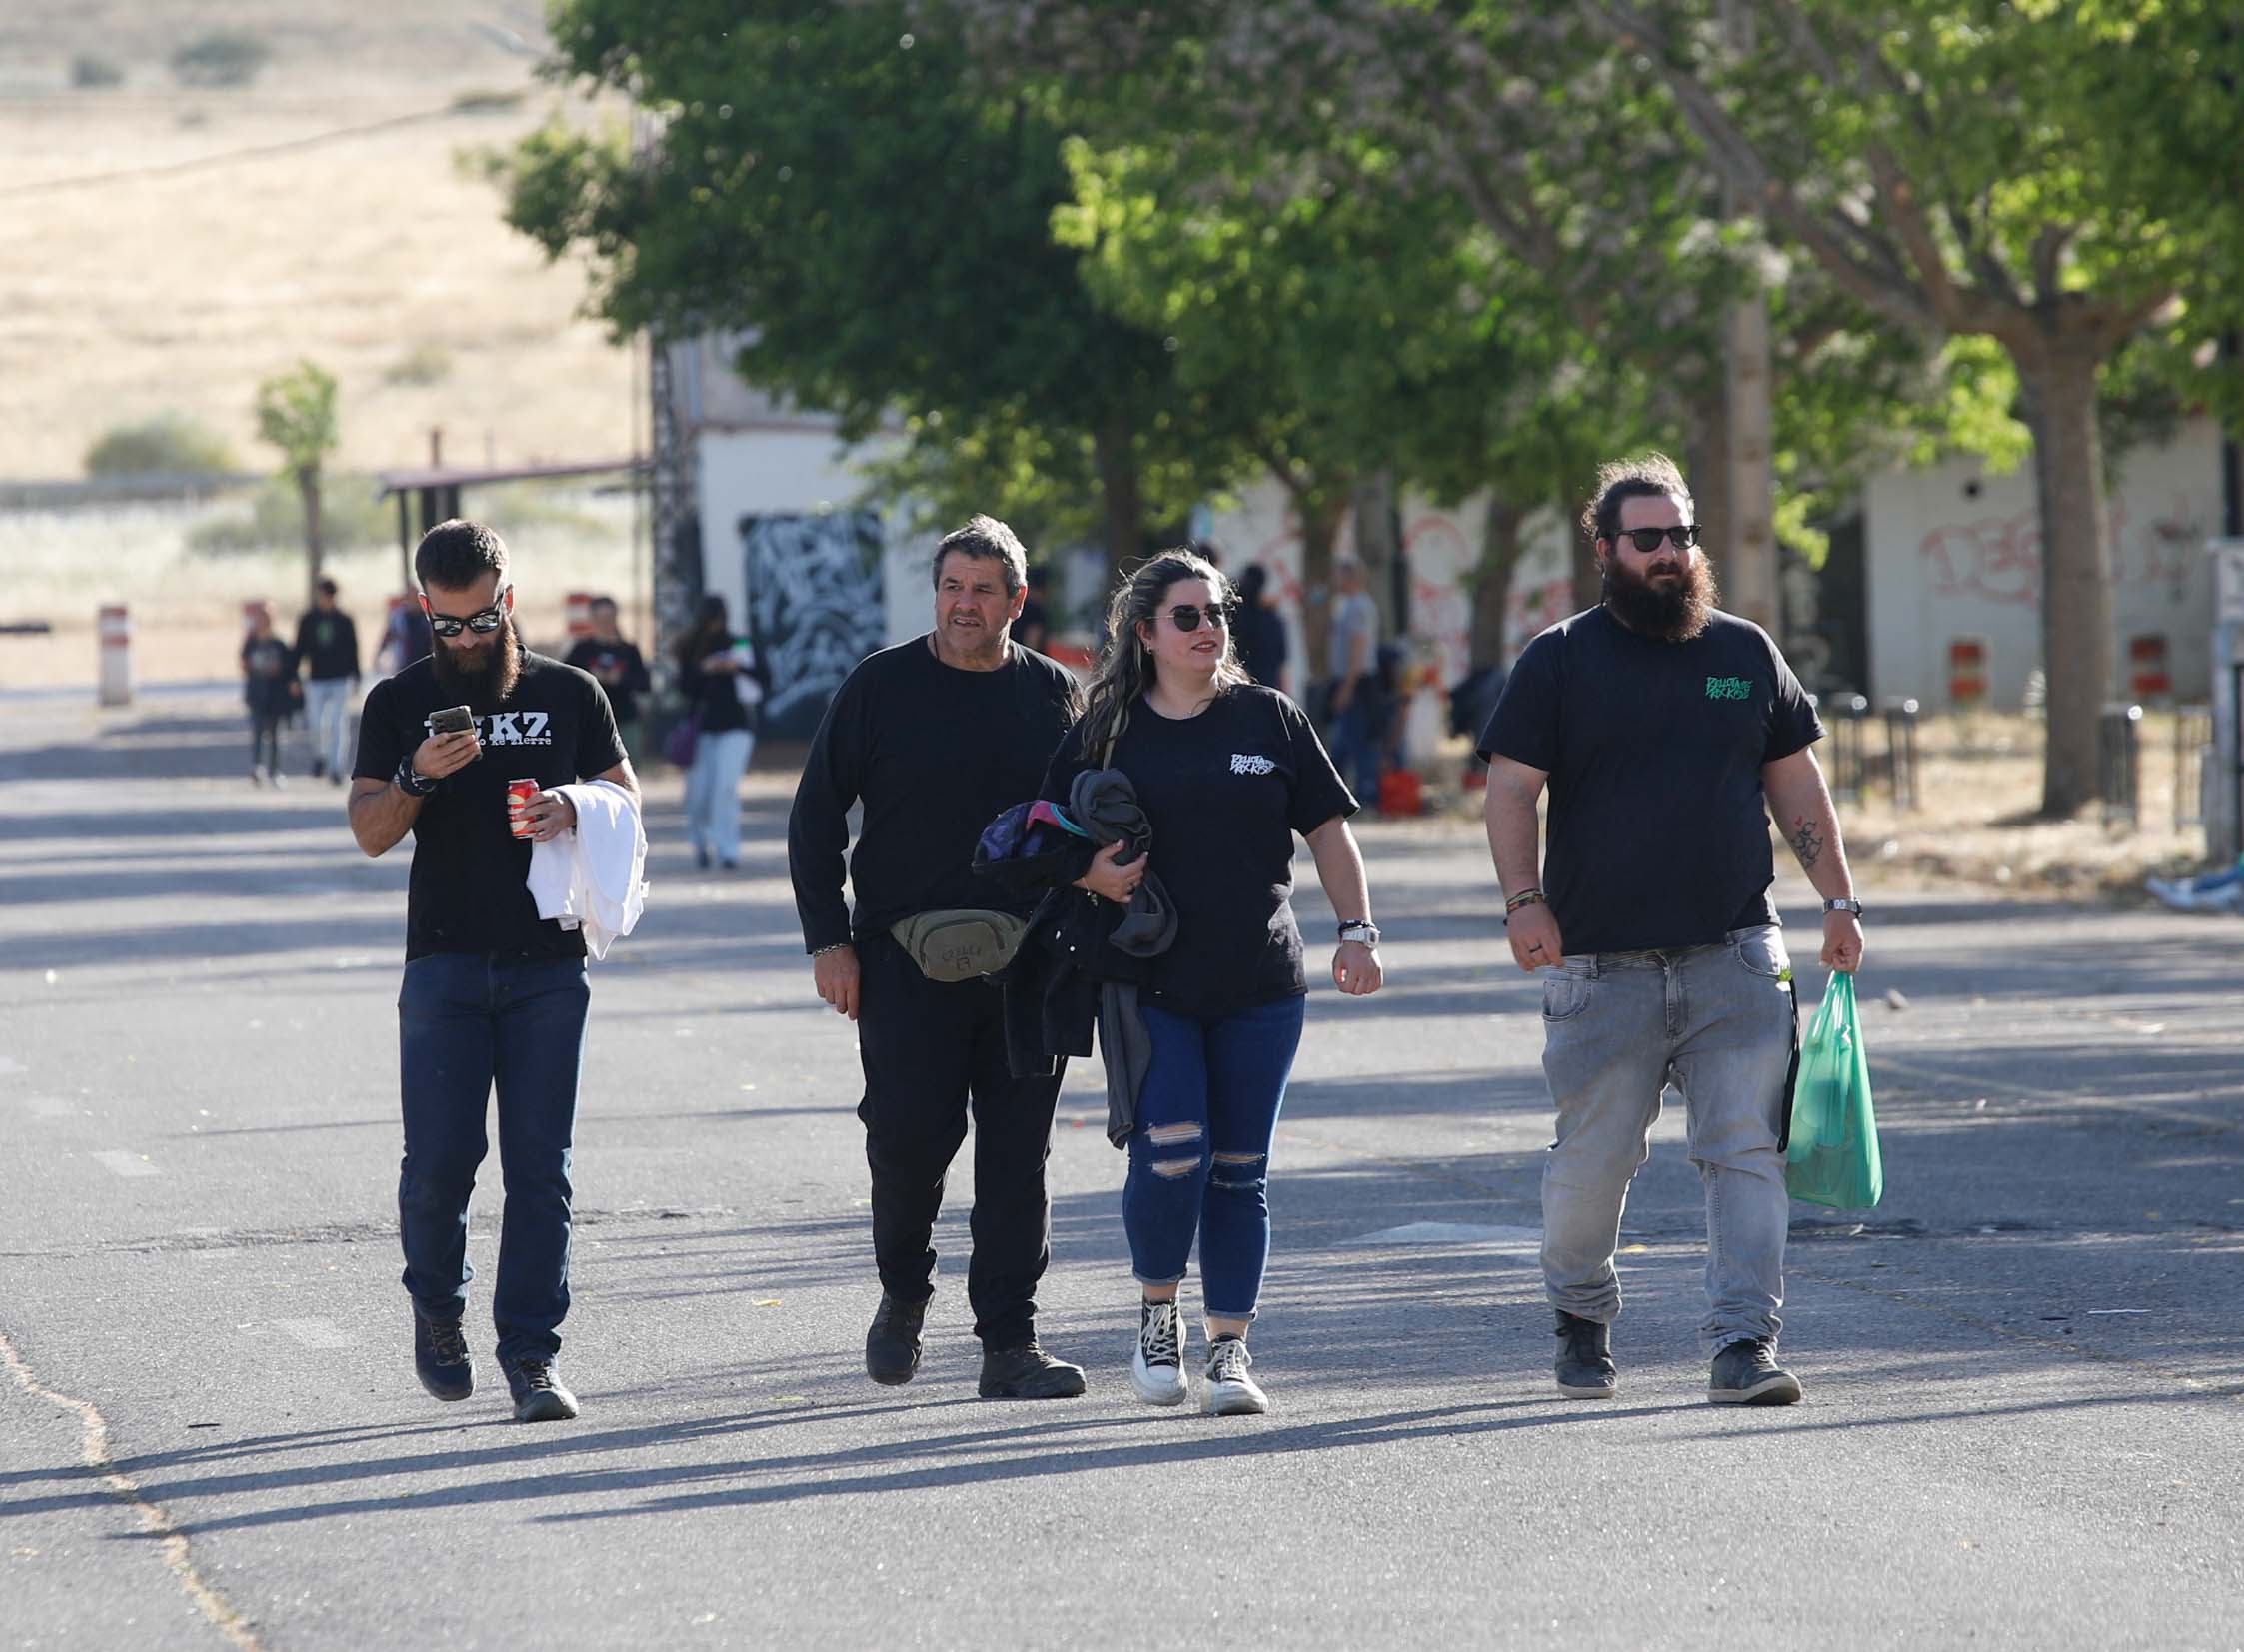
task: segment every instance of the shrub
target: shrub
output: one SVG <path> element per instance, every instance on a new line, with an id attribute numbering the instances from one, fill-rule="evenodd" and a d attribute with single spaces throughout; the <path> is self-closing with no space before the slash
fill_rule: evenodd
<path id="1" fill-rule="evenodd" d="M 187 539 L 190 553 L 209 555 L 301 549 L 305 541 L 301 493 L 287 477 L 276 477 L 261 485 L 250 498 L 247 510 L 213 518 L 192 528 Z M 376 498 L 371 477 L 333 473 L 323 479 L 321 512 L 323 545 L 331 553 L 395 544 L 395 507 Z"/>
<path id="2" fill-rule="evenodd" d="M 85 461 L 86 474 L 97 478 L 147 475 L 218 476 L 236 472 L 239 463 L 222 437 L 186 413 L 171 410 L 142 421 L 110 427 L 88 450 Z"/>
<path id="3" fill-rule="evenodd" d="M 426 387 L 441 383 L 451 375 L 453 363 L 450 353 L 441 346 L 426 344 L 415 348 L 384 372 L 384 381 L 393 386 Z"/>
<path id="4" fill-rule="evenodd" d="M 70 74 L 71 86 L 80 89 L 97 89 L 117 86 L 125 80 L 124 69 L 112 60 L 92 53 L 80 53 L 73 58 Z"/>
<path id="5" fill-rule="evenodd" d="M 241 30 L 219 30 L 204 35 L 175 51 L 169 62 L 175 77 L 186 86 L 231 87 L 245 85 L 255 78 L 271 55 L 271 47 L 258 36 Z"/>

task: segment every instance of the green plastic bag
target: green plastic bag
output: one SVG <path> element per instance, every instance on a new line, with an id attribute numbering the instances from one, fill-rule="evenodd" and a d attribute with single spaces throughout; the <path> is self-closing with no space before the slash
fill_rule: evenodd
<path id="1" fill-rule="evenodd" d="M 1834 971 L 1802 1046 L 1793 1096 L 1786 1173 L 1788 1191 L 1793 1199 L 1843 1209 L 1873 1208 L 1882 1197 L 1883 1179 L 1867 1065 L 1852 974 Z"/>

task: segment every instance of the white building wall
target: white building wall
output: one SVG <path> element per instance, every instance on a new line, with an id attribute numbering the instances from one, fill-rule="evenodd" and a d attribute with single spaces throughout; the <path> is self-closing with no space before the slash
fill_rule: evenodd
<path id="1" fill-rule="evenodd" d="M 1875 698 L 1915 697 L 1929 709 L 1949 706 L 1949 647 L 1959 637 L 1986 640 L 1989 704 L 2015 709 L 2040 661 L 2040 529 L 2030 464 L 2010 476 L 1990 475 L 1977 461 L 1957 460 L 1922 470 L 1890 473 L 1872 480 L 1865 495 L 1871 691 Z M 2137 450 L 2123 461 L 2109 507 L 2115 619 L 2115 676 L 2108 693 L 2130 695 L 2129 640 L 2139 636 L 2163 636 L 2175 697 L 2203 701 L 2208 691 L 2212 583 L 2204 545 L 2221 521 L 2217 427 L 2192 420 L 2169 445 Z"/>

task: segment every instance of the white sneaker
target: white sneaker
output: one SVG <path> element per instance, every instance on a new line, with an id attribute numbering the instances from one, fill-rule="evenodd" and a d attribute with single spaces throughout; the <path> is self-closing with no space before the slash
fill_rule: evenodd
<path id="1" fill-rule="evenodd" d="M 1268 1411 L 1268 1397 L 1247 1372 L 1252 1361 L 1243 1338 L 1227 1335 L 1215 1339 L 1211 1345 L 1204 1375 L 1202 1410 L 1211 1415 L 1258 1414 Z"/>
<path id="2" fill-rule="evenodd" d="M 1141 1301 L 1141 1327 L 1131 1366 L 1131 1384 L 1138 1397 L 1148 1403 L 1165 1406 L 1180 1404 L 1189 1397 L 1189 1386 L 1180 1366 L 1185 1334 L 1174 1299 L 1162 1302 Z"/>

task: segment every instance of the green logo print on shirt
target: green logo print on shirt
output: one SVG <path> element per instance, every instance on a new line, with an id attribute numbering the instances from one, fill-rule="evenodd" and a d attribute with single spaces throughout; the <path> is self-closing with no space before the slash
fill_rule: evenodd
<path id="1" fill-rule="evenodd" d="M 1710 700 L 1744 701 L 1750 698 L 1752 687 L 1751 679 L 1710 677 L 1705 680 L 1705 696 Z"/>

